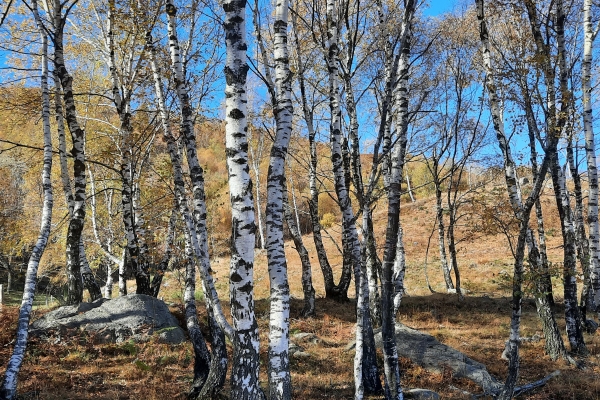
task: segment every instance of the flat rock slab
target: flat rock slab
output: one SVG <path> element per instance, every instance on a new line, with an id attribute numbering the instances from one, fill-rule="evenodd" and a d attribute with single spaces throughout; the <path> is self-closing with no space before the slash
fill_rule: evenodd
<path id="1" fill-rule="evenodd" d="M 415 363 L 432 372 L 441 373 L 443 372 L 444 367 L 452 369 L 454 377 L 461 377 L 469 379 L 481 387 L 486 393 L 496 392 L 502 389 L 503 384 L 490 375 L 483 364 L 476 362 L 457 350 L 443 344 L 430 335 L 412 328 L 400 323 L 396 323 L 395 330 L 397 349 L 399 356 L 411 359 Z M 382 335 L 380 329 L 375 336 L 375 342 L 378 347 L 382 347 Z"/>
<path id="2" fill-rule="evenodd" d="M 412 389 L 404 392 L 404 398 L 408 400 L 408 399 L 413 400 L 440 400 L 440 397 L 438 393 L 429 390 L 423 389 Z"/>
<path id="3" fill-rule="evenodd" d="M 82 303 L 76 306 L 65 306 L 50 312 L 34 322 L 30 328 L 30 333 L 35 336 L 48 336 L 52 334 L 66 335 L 74 331 L 85 331 L 91 334 L 95 342 L 100 343 L 122 342 L 131 339 L 138 341 L 147 341 L 152 334 L 157 333 L 160 341 L 173 344 L 182 343 L 185 339 L 185 334 L 164 302 L 152 296 L 133 294 L 109 300 L 100 299 L 92 303 Z"/>

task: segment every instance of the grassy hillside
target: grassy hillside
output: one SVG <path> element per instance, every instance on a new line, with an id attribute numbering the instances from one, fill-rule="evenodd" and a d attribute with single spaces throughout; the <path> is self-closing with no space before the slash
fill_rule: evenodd
<path id="1" fill-rule="evenodd" d="M 425 280 L 425 251 L 432 231 L 434 198 L 422 198 L 413 203 L 403 203 L 402 215 L 408 263 L 406 282 L 408 296 L 403 300 L 398 319 L 409 326 L 429 332 L 442 342 L 454 347 L 487 366 L 489 371 L 502 380 L 508 364 L 499 358 L 509 331 L 511 256 L 505 235 L 499 234 L 474 234 L 472 228 L 481 216 L 473 214 L 460 229 L 459 236 L 469 238 L 460 245 L 459 259 L 463 285 L 469 292 L 462 303 L 455 295 L 443 294 L 443 279 L 439 266 L 436 234 L 432 237 L 427 272 L 432 287 L 437 293 L 430 293 Z M 30 344 L 20 377 L 19 393 L 27 393 L 30 399 L 150 399 L 183 398 L 191 382 L 193 353 L 190 344 L 171 346 L 152 342 L 143 344 L 93 345 L 83 338 L 64 340 L 57 344 L 36 340 Z M 349 399 L 353 397 L 352 352 L 344 349 L 353 338 L 354 320 L 354 302 L 338 303 L 324 298 L 323 283 L 311 236 L 306 234 L 304 240 L 310 252 L 313 265 L 313 284 L 317 293 L 317 318 L 299 319 L 302 302 L 300 261 L 290 241 L 286 244 L 291 290 L 293 295 L 291 333 L 312 332 L 320 339 L 315 343 L 292 340 L 311 355 L 306 358 L 291 358 L 294 399 Z M 561 362 L 554 363 L 544 355 L 543 341 L 522 345 L 521 383 L 537 380 L 557 369 L 561 370 L 561 375 L 527 397 L 531 399 L 600 399 L 598 356 L 600 352 L 598 335 L 585 335 L 591 355 L 586 361 L 587 370 L 578 370 Z M 441 374 L 430 373 L 402 359 L 403 386 L 433 389 L 444 398 L 459 399 L 465 397 L 457 388 L 477 393 L 477 388 L 467 380 L 454 378 L 449 370 Z M 261 351 L 265 367 L 268 327 L 269 291 L 265 252 L 257 251 L 255 272 L 257 315 L 261 331 Z M 542 199 L 546 216 L 551 261 L 558 267 L 562 257 L 560 229 L 553 201 L 548 192 Z M 10 352 L 17 312 L 17 308 L 5 306 L 0 313 L 0 368 L 4 368 Z M 180 318 L 183 312 L 181 301 L 183 282 L 181 274 L 177 271 L 168 273 L 161 295 Z M 529 298 L 524 305 L 522 335 L 529 336 L 542 333 L 533 302 Z M 213 260 L 217 287 L 223 299 L 227 299 L 227 257 Z M 385 207 L 380 205 L 375 213 L 377 237 L 383 239 L 385 227 Z M 343 259 L 329 238 L 326 243 L 332 265 L 338 273 Z M 558 323 L 564 331 L 560 278 L 555 278 Z M 334 224 L 328 230 L 334 240 L 339 240 L 340 227 Z M 266 372 L 261 370 L 261 379 L 266 382 Z"/>

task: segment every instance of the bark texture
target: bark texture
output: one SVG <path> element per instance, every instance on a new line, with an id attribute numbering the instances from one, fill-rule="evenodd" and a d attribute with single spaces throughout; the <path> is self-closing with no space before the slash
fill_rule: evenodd
<path id="1" fill-rule="evenodd" d="M 71 154 L 73 158 L 73 201 L 73 211 L 69 223 L 67 235 L 67 246 L 66 251 L 67 259 L 68 296 L 66 301 L 70 304 L 77 304 L 83 300 L 83 282 L 81 272 L 80 241 L 85 219 L 86 185 L 84 145 L 85 141 L 85 133 L 78 121 L 73 90 L 73 79 L 66 67 L 64 57 L 64 31 L 67 15 L 63 15 L 63 3 L 55 0 L 52 5 L 51 16 L 54 29 L 52 37 L 54 48 L 54 55 L 53 62 L 56 75 L 60 81 L 63 92 L 63 98 L 65 106 L 65 117 L 72 139 L 72 147 Z"/>
<path id="2" fill-rule="evenodd" d="M 414 1 L 410 0 L 406 3 L 402 22 L 401 45 L 402 52 L 399 67 L 400 84 L 398 90 L 396 101 L 399 108 L 397 115 L 396 125 L 398 133 L 398 142 L 391 152 L 388 181 L 388 205 L 385 247 L 383 260 L 382 283 L 382 334 L 386 391 L 386 398 L 403 400 L 403 393 L 400 381 L 400 370 L 395 338 L 395 320 L 394 307 L 395 285 L 393 281 L 394 275 L 394 265 L 397 259 L 398 245 L 400 227 L 399 222 L 401 187 L 407 142 L 408 112 L 407 74 L 410 55 L 410 39 L 415 8 Z M 404 278 L 399 273 L 395 278 Z"/>
<path id="3" fill-rule="evenodd" d="M 595 312 L 600 302 L 600 226 L 598 216 L 598 179 L 597 162 L 593 124 L 592 91 L 592 78 L 591 74 L 593 58 L 593 44 L 597 32 L 592 25 L 592 14 L 591 10 L 592 0 L 584 0 L 583 6 L 584 16 L 584 48 L 582 66 L 582 76 L 583 118 L 585 138 L 585 147 L 589 190 L 587 216 L 587 221 L 589 232 L 590 278 L 594 301 L 592 306 Z"/>
<path id="4" fill-rule="evenodd" d="M 246 112 L 247 106 L 246 80 L 248 71 L 245 14 L 246 0 L 227 0 L 221 3 L 226 15 L 225 23 L 226 63 L 225 67 L 226 89 L 226 149 L 232 216 L 231 256 L 230 271 L 230 297 L 234 331 L 233 340 L 234 350 L 231 377 L 231 399 L 252 400 L 265 398 L 259 383 L 259 344 L 258 327 L 254 310 L 253 285 L 253 270 L 255 235 L 254 207 L 252 196 L 252 184 L 249 174 Z"/>
<path id="5" fill-rule="evenodd" d="M 357 298 L 356 349 L 354 361 L 355 400 L 363 399 L 365 393 L 378 393 L 382 390 L 376 362 L 373 331 L 370 315 L 369 300 L 369 291 L 365 265 L 362 263 L 361 246 L 359 241 L 347 183 L 348 177 L 343 155 L 345 145 L 342 137 L 341 124 L 340 94 L 338 84 L 339 49 L 338 38 L 339 33 L 337 15 L 338 11 L 334 0 L 328 0 L 326 16 L 327 22 L 327 37 L 326 60 L 329 79 L 330 136 L 331 152 L 331 159 L 333 167 L 335 189 L 342 217 L 343 237 L 344 250 L 349 257 L 355 277 Z"/>
<path id="6" fill-rule="evenodd" d="M 271 149 L 267 179 L 266 230 L 266 243 L 270 290 L 269 370 L 269 387 L 271 400 L 290 399 L 292 390 L 291 383 L 289 355 L 289 328 L 290 294 L 287 273 L 287 264 L 285 255 L 283 230 L 284 214 L 284 197 L 287 193 L 285 170 L 285 164 L 292 131 L 293 108 L 291 98 L 291 77 L 287 41 L 289 1 L 283 0 L 276 3 L 274 13 L 274 67 L 275 77 L 273 82 L 267 60 L 267 56 L 263 46 L 257 12 L 255 12 L 255 21 L 258 39 L 265 65 L 265 74 L 271 97 L 276 126 L 276 132 Z"/>
<path id="7" fill-rule="evenodd" d="M 29 325 L 37 281 L 37 272 L 40 260 L 47 244 L 51 228 L 51 222 L 53 198 L 51 178 L 52 160 L 52 147 L 50 125 L 50 106 L 48 82 L 48 37 L 46 32 L 43 28 L 41 20 L 37 10 L 37 1 L 32 1 L 32 7 L 42 44 L 41 52 L 41 79 L 43 138 L 44 145 L 42 178 L 43 198 L 43 203 L 40 232 L 28 262 L 22 301 L 19 313 L 15 345 L 4 374 L 4 379 L 0 388 L 0 398 L 10 400 L 14 398 L 16 394 L 18 374 L 25 355 L 27 345 Z"/>

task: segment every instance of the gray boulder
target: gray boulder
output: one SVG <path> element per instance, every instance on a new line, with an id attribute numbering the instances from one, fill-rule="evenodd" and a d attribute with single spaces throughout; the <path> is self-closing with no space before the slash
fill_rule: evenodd
<path id="1" fill-rule="evenodd" d="M 93 340 L 98 343 L 122 342 L 129 339 L 140 341 L 148 340 L 152 334 L 157 333 L 160 342 L 175 344 L 185 341 L 185 334 L 163 301 L 147 295 L 133 294 L 116 298 L 111 300 L 101 299 L 91 303 L 82 303 L 77 306 L 66 306 L 50 312 L 33 323 L 30 328 L 30 333 L 35 336 L 48 336 L 52 334 L 57 334 L 62 336 L 83 331 L 89 333 Z"/>
<path id="2" fill-rule="evenodd" d="M 423 389 L 412 389 L 404 392 L 404 399 L 419 400 L 440 400 L 440 397 L 438 393 L 429 390 Z"/>
<path id="3" fill-rule="evenodd" d="M 503 384 L 490 375 L 484 365 L 471 359 L 461 352 L 443 344 L 430 335 L 397 322 L 395 328 L 395 333 L 398 355 L 410 359 L 415 363 L 430 371 L 442 374 L 444 367 L 448 367 L 452 370 L 455 377 L 463 377 L 472 381 L 478 385 L 487 393 L 495 393 L 502 389 Z M 382 347 L 382 335 L 380 329 L 375 336 L 376 346 Z"/>
<path id="4" fill-rule="evenodd" d="M 302 332 L 298 332 L 300 333 L 296 333 L 291 337 L 296 340 L 302 342 L 309 342 L 315 344 L 319 344 L 320 340 L 317 336 L 312 333 Z"/>

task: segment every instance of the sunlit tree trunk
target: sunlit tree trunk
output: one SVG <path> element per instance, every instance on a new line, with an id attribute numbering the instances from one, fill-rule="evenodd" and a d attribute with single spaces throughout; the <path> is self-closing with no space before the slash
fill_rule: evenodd
<path id="1" fill-rule="evenodd" d="M 66 145 L 65 129 L 62 105 L 60 81 L 55 70 L 54 74 L 55 92 L 54 100 L 56 121 L 57 125 L 59 147 L 60 173 L 63 190 L 70 217 L 72 218 L 75 205 L 68 168 Z M 84 287 L 88 290 L 91 300 L 94 301 L 102 297 L 100 288 L 91 270 L 85 254 L 85 250 L 82 237 L 80 237 L 79 244 L 79 253 L 81 269 L 81 273 Z M 92 195 L 94 195 L 93 191 L 92 187 Z"/>
<path id="2" fill-rule="evenodd" d="M 395 335 L 395 315 L 394 298 L 396 294 L 395 288 L 403 277 L 403 273 L 396 275 L 394 265 L 399 260 L 397 256 L 400 227 L 400 207 L 401 187 L 407 142 L 408 120 L 408 66 L 411 48 L 410 44 L 412 29 L 412 22 L 415 9 L 415 1 L 409 0 L 405 4 L 401 30 L 401 54 L 398 69 L 398 74 L 400 81 L 395 100 L 397 109 L 396 120 L 396 128 L 398 136 L 398 142 L 392 149 L 390 156 L 388 183 L 388 205 L 386 235 L 382 272 L 382 334 L 386 390 L 387 398 L 400 400 L 404 398 L 400 380 L 400 370 Z M 398 283 L 394 282 L 394 278 L 398 279 Z"/>
<path id="3" fill-rule="evenodd" d="M 263 150 L 264 134 L 261 130 L 257 130 L 259 136 L 257 140 L 256 152 L 250 144 L 249 148 L 251 159 L 251 163 L 254 174 L 255 197 L 259 236 L 260 240 L 260 247 L 263 251 L 266 247 L 264 228 L 264 218 L 262 210 L 261 195 L 261 179 L 260 164 L 262 157 Z"/>
<path id="4" fill-rule="evenodd" d="M 291 399 L 291 378 L 289 368 L 289 317 L 290 297 L 283 234 L 284 210 L 284 197 L 288 197 L 285 172 L 285 164 L 292 131 L 293 106 L 291 100 L 291 77 L 287 42 L 288 16 L 289 2 L 284 0 L 276 3 L 274 13 L 274 81 L 267 62 L 268 58 L 262 40 L 258 10 L 255 11 L 255 20 L 257 39 L 261 50 L 265 71 L 265 79 L 269 89 L 276 126 L 276 132 L 271 149 L 267 179 L 266 230 L 266 243 L 270 290 L 269 372 L 270 400 Z"/>
<path id="5" fill-rule="evenodd" d="M 119 258 L 113 254 L 112 237 L 113 232 L 111 220 L 109 219 L 108 229 L 110 235 L 105 244 L 103 243 L 98 232 L 97 221 L 97 214 L 96 199 L 97 195 L 94 175 L 91 168 L 88 168 L 88 172 L 90 183 L 90 188 L 93 195 L 90 202 L 91 214 L 91 220 L 94 237 L 96 243 L 101 249 L 103 253 L 109 262 L 107 265 L 107 276 L 104 291 L 104 297 L 108 299 L 112 298 L 112 292 L 114 284 L 113 269 L 111 264 L 115 264 L 119 268 L 123 265 L 125 257 L 124 252 L 120 258 Z M 112 213 L 112 204 L 113 194 L 112 190 L 107 190 L 105 185 L 105 197 L 107 205 L 107 211 L 110 216 Z"/>
<path id="6" fill-rule="evenodd" d="M 583 118 L 585 138 L 585 146 L 589 193 L 588 198 L 587 221 L 589 232 L 590 278 L 594 301 L 592 307 L 596 312 L 600 301 L 600 226 L 598 218 L 598 178 L 595 140 L 593 128 L 592 87 L 592 78 L 591 74 L 593 57 L 593 44 L 597 32 L 592 25 L 592 14 L 591 10 L 592 0 L 584 0 L 583 6 L 584 16 L 584 44 L 582 66 L 582 88 Z"/>
<path id="7" fill-rule="evenodd" d="M 305 246 L 304 247 L 302 236 L 291 210 L 288 200 L 287 191 L 283 191 L 283 200 L 285 216 L 287 224 L 302 265 L 302 285 L 304 297 L 304 306 L 300 314 L 305 317 L 315 316 L 315 291 L 312 284 L 312 272 L 309 253 Z"/>
<path id="8" fill-rule="evenodd" d="M 296 225 L 301 232 L 301 224 L 299 212 L 298 205 L 295 192 L 295 187 L 293 178 L 292 161 L 292 157 L 287 157 L 288 170 L 290 171 L 289 178 L 290 188 L 289 190 L 291 194 L 292 200 L 291 204 L 294 216 L 296 220 Z"/>
<path id="9" fill-rule="evenodd" d="M 34 0 L 31 4 L 42 42 L 41 55 L 41 84 L 43 135 L 44 148 L 43 157 L 42 183 L 43 191 L 43 202 L 40 232 L 28 262 L 23 295 L 19 315 L 14 349 L 6 367 L 2 384 L 0 388 L 0 398 L 8 400 L 12 400 L 16 394 L 18 374 L 25 355 L 28 337 L 28 330 L 33 304 L 37 281 L 37 274 L 39 263 L 46 246 L 50 234 L 53 198 L 51 178 L 52 160 L 52 147 L 50 125 L 50 105 L 48 81 L 48 38 L 47 33 L 42 26 L 42 22 L 37 10 L 37 1 Z"/>
<path id="10" fill-rule="evenodd" d="M 445 234 L 444 211 L 442 201 L 442 192 L 441 183 L 439 178 L 435 180 L 436 192 L 436 213 L 437 217 L 436 219 L 438 227 L 438 245 L 440 258 L 440 262 L 447 290 L 449 291 L 455 288 L 452 280 L 450 267 L 448 263 L 445 240 Z M 436 159 L 435 164 L 436 176 L 439 172 Z"/>
<path id="11" fill-rule="evenodd" d="M 153 297 L 158 297 L 162 281 L 169 264 L 171 258 L 173 245 L 175 237 L 175 228 L 177 216 L 177 203 L 175 202 L 169 221 L 167 235 L 165 242 L 165 250 L 162 259 L 157 267 L 150 285 L 150 292 Z"/>
<path id="12" fill-rule="evenodd" d="M 452 206 L 449 206 L 449 221 L 447 230 L 448 244 L 448 248 L 450 255 L 450 259 L 452 267 L 455 277 L 455 290 L 461 300 L 462 296 L 461 287 L 460 273 L 458 265 L 457 255 L 455 233 L 456 219 L 456 209 L 453 204 Z"/>
<path id="13" fill-rule="evenodd" d="M 115 107 L 120 120 L 119 134 L 120 138 L 121 161 L 120 170 L 122 188 L 121 195 L 122 215 L 125 233 L 127 250 L 128 253 L 124 267 L 132 269 L 136 280 L 136 294 L 150 294 L 150 279 L 144 254 L 140 249 L 140 233 L 137 229 L 135 203 L 135 173 L 133 165 L 133 150 L 134 144 L 131 108 L 131 92 L 123 82 L 124 78 L 117 73 L 117 63 L 115 53 L 115 20 L 116 6 L 114 0 L 109 0 L 107 9 L 106 44 L 106 49 L 109 55 L 108 60 L 108 65 L 111 82 L 111 90 Z"/>
<path id="14" fill-rule="evenodd" d="M 561 222 L 561 227 L 563 238 L 563 279 L 564 291 L 565 319 L 568 338 L 572 351 L 579 354 L 586 354 L 587 350 L 583 338 L 582 323 L 577 300 L 576 267 L 576 237 L 569 197 L 567 192 L 565 175 L 559 163 L 557 151 L 551 155 L 551 172 L 557 205 Z"/>
<path id="15" fill-rule="evenodd" d="M 363 221 L 362 225 L 364 238 L 362 250 L 364 254 L 363 262 L 366 266 L 366 277 L 369 289 L 369 303 L 371 318 L 374 324 L 381 325 L 381 305 L 378 281 L 378 273 L 381 269 L 381 264 L 377 258 L 376 246 L 371 213 L 371 191 L 366 193 L 362 175 L 362 165 L 360 153 L 358 113 L 352 81 L 352 63 L 353 59 L 348 57 L 344 62 L 343 77 L 346 96 L 346 108 L 349 118 L 349 138 L 350 150 L 345 158 L 350 162 L 345 162 L 345 172 L 351 179 L 346 178 L 346 184 L 349 190 L 350 183 L 354 184 L 356 198 L 359 206 L 363 211 Z M 348 30 L 347 34 L 349 46 L 355 46 L 352 31 Z M 374 164 L 371 168 L 377 168 Z"/>
<path id="16" fill-rule="evenodd" d="M 203 283 L 206 301 L 220 327 L 231 340 L 233 336 L 233 329 L 225 318 L 217 292 L 214 285 L 208 250 L 208 237 L 206 225 L 206 208 L 203 171 L 198 160 L 192 117 L 192 109 L 187 89 L 185 77 L 179 51 L 179 46 L 176 29 L 176 8 L 169 0 L 166 10 L 169 17 L 168 28 L 172 75 L 176 92 L 181 108 L 181 119 L 180 128 L 185 145 L 186 157 L 190 171 L 190 177 L 192 182 L 193 206 L 193 219 L 189 222 L 195 225 L 193 231 L 191 227 L 187 228 L 191 233 L 193 248 L 198 260 L 198 265 Z M 172 136 L 167 115 L 167 110 L 160 80 L 160 76 L 156 63 L 152 61 L 152 65 L 156 91 L 164 130 L 167 142 Z M 184 190 L 182 186 L 178 204 L 182 215 L 189 215 L 188 209 L 181 206 L 186 206 Z M 173 161 L 180 158 L 178 150 L 173 138 L 171 159 L 174 167 L 178 163 Z M 180 166 L 181 161 L 177 161 Z"/>
<path id="17" fill-rule="evenodd" d="M 384 150 L 388 147 L 389 155 L 389 180 L 391 177 L 393 168 L 398 168 L 399 190 L 401 189 L 401 182 L 405 164 L 405 160 L 408 144 L 408 90 L 412 36 L 412 20 L 416 6 L 414 1 L 410 0 L 405 2 L 405 8 L 400 36 L 400 52 L 398 60 L 393 63 L 397 65 L 397 69 L 389 78 L 397 77 L 398 83 L 395 92 L 393 108 L 396 128 L 398 137 L 395 146 L 391 148 L 391 124 L 387 125 Z M 393 267 L 392 282 L 394 289 L 394 300 L 388 304 L 397 312 L 401 299 L 404 286 L 405 256 L 401 223 L 398 218 L 398 234 Z M 392 166 L 392 159 L 396 155 L 398 167 Z M 388 347 L 389 357 L 393 358 L 392 349 Z M 400 214 L 400 201 L 397 208 Z M 386 237 L 386 249 L 387 247 L 387 235 Z"/>
<path id="18" fill-rule="evenodd" d="M 378 257 L 375 237 L 372 212 L 368 199 L 367 198 L 371 196 L 365 196 L 362 206 L 363 214 L 362 222 L 363 240 L 362 247 L 364 254 L 364 258 L 363 262 L 365 263 L 369 289 L 369 298 L 371 314 L 371 318 L 374 326 L 381 326 L 381 302 L 379 286 L 379 278 L 382 269 L 381 262 Z"/>
<path id="19" fill-rule="evenodd" d="M 413 193 L 409 176 L 408 171 L 406 171 L 405 178 L 405 179 L 407 186 L 407 190 L 410 197 L 412 203 L 414 203 L 416 200 Z"/>
<path id="20" fill-rule="evenodd" d="M 342 223 L 344 250 L 347 251 L 354 271 L 357 290 L 357 298 L 356 349 L 354 361 L 355 400 L 363 399 L 365 393 L 375 393 L 381 390 L 381 383 L 379 379 L 377 364 L 373 360 L 375 353 L 369 305 L 369 291 L 365 265 L 361 261 L 361 248 L 354 219 L 351 201 L 348 190 L 346 170 L 344 166 L 343 149 L 344 145 L 341 130 L 340 92 L 338 85 L 338 71 L 339 59 L 337 10 L 335 1 L 327 0 L 327 37 L 326 60 L 329 77 L 329 92 L 331 157 L 334 175 L 334 183 L 342 218 Z"/>
<path id="21" fill-rule="evenodd" d="M 129 256 L 126 250 L 123 255 L 123 261 L 119 264 L 118 269 L 118 280 L 119 296 L 124 296 L 128 294 L 127 287 L 127 265 Z"/>
<path id="22" fill-rule="evenodd" d="M 261 399 L 265 397 L 259 384 L 259 344 L 258 327 L 254 310 L 253 286 L 254 282 L 253 275 L 255 232 L 254 209 L 252 195 L 252 185 L 249 174 L 247 150 L 246 81 L 248 71 L 245 14 L 246 0 L 225 0 L 222 4 L 225 14 L 225 23 L 226 63 L 225 67 L 226 89 L 226 148 L 230 195 L 232 210 L 231 262 L 230 267 L 230 294 L 234 333 L 233 340 L 234 350 L 231 377 L 232 382 L 230 395 L 232 399 L 247 400 Z"/>
<path id="23" fill-rule="evenodd" d="M 195 293 L 195 256 L 193 252 L 189 232 L 186 232 L 186 242 L 185 251 L 187 260 L 186 267 L 184 296 L 184 300 L 186 327 L 194 350 L 194 379 L 192 383 L 192 389 L 188 398 L 195 398 L 194 394 L 200 391 L 207 379 L 210 367 L 210 362 L 211 358 L 207 348 L 205 340 L 201 332 L 197 316 Z"/>
<path id="24" fill-rule="evenodd" d="M 160 75 L 155 58 L 156 51 L 153 44 L 151 35 L 147 35 L 150 58 L 164 137 L 167 144 L 173 170 L 176 202 L 185 227 L 186 242 L 199 266 L 213 340 L 211 350 L 210 364 L 207 368 L 201 343 L 194 344 L 198 364 L 194 371 L 194 381 L 188 398 L 211 398 L 223 388 L 228 361 L 224 336 L 224 331 L 233 338 L 233 330 L 225 318 L 212 280 L 208 250 L 208 238 L 206 230 L 206 211 L 203 174 L 197 158 L 196 145 L 191 118 L 191 109 L 180 58 L 176 30 L 176 9 L 169 0 L 166 9 L 169 19 L 168 27 L 171 62 L 175 84 L 182 111 L 181 131 L 184 137 L 193 186 L 194 206 L 194 214 L 190 213 L 186 198 L 181 157 L 170 127 Z M 198 334 L 192 340 L 205 341 Z"/>
<path id="25" fill-rule="evenodd" d="M 302 59 L 300 43 L 298 36 L 296 20 L 293 14 L 292 21 L 295 47 L 297 54 L 297 73 L 300 89 L 300 95 L 304 120 L 307 126 L 309 145 L 310 158 L 309 165 L 309 181 L 310 197 L 308 202 L 313 238 L 321 270 L 323 275 L 326 297 L 341 300 L 347 300 L 347 293 L 351 279 L 351 270 L 344 269 L 338 286 L 335 284 L 331 265 L 330 265 L 322 238 L 321 227 L 319 219 L 319 192 L 317 182 L 317 167 L 318 163 L 317 150 L 316 132 L 313 121 L 313 114 L 308 105 L 306 90 L 306 84 L 304 75 L 305 67 Z"/>
<path id="26" fill-rule="evenodd" d="M 576 241 L 577 257 L 580 263 L 584 277 L 581 299 L 579 308 L 580 310 L 582 327 L 585 329 L 587 305 L 587 300 L 589 295 L 590 287 L 589 281 L 590 275 L 590 265 L 589 242 L 585 231 L 584 216 L 584 209 L 582 187 L 573 145 L 573 136 L 568 137 L 567 152 L 567 157 L 568 167 L 571 173 L 574 188 L 573 193 L 575 196 L 574 223 L 576 236 Z"/>
<path id="27" fill-rule="evenodd" d="M 549 268 L 546 245 L 546 239 L 544 226 L 542 205 L 539 196 L 535 202 L 538 238 L 539 238 L 539 263 L 534 264 L 538 267 L 537 279 L 539 283 L 536 284 L 540 287 L 537 295 L 546 297 L 545 301 L 550 306 L 554 306 L 554 302 L 553 291 Z M 530 151 L 530 156 L 532 177 L 538 176 L 538 166 L 536 144 L 536 138 L 539 134 L 535 117 L 531 103 L 531 94 L 524 80 L 522 87 L 528 131 Z M 533 232 L 531 234 L 531 242 L 535 244 Z M 547 354 L 554 354 L 550 352 Z"/>
<path id="28" fill-rule="evenodd" d="M 65 22 L 67 16 L 62 13 L 64 4 L 58 0 L 54 0 L 51 10 L 54 28 L 52 39 L 54 47 L 54 69 L 62 85 L 66 120 L 72 139 L 72 149 L 74 177 L 74 204 L 72 216 L 69 222 L 67 237 L 67 268 L 68 290 L 67 303 L 76 304 L 81 302 L 83 297 L 83 285 L 81 273 L 80 250 L 80 240 L 84 224 L 86 192 L 85 157 L 84 151 L 85 133 L 78 122 L 72 84 L 73 80 L 66 67 L 64 57 L 64 46 L 63 42 Z"/>
<path id="29" fill-rule="evenodd" d="M 519 343 L 522 303 L 523 264 L 526 244 L 529 249 L 529 258 L 532 263 L 536 262 L 537 248 L 533 246 L 531 231 L 528 224 L 530 211 L 541 189 L 544 178 L 547 172 L 549 160 L 547 153 L 538 174 L 535 178 L 532 192 L 524 205 L 521 200 L 521 195 L 516 175 L 516 168 L 512 158 L 508 141 L 505 134 L 502 110 L 497 92 L 497 86 L 491 60 L 489 37 L 484 12 L 484 0 L 475 0 L 477 13 L 483 60 L 486 75 L 485 86 L 488 92 L 492 120 L 498 143 L 504 159 L 504 168 L 506 185 L 511 205 L 520 224 L 514 265 L 512 310 L 508 351 L 509 361 L 509 367 L 504 389 L 500 396 L 501 399 L 511 399 L 517 381 L 519 370 Z M 554 319 L 552 311 L 547 303 L 543 301 L 544 297 L 537 295 L 538 312 L 544 324 L 544 332 L 547 340 L 556 345 L 554 356 L 568 357 Z M 556 148 L 558 138 L 551 136 L 547 145 L 549 149 Z"/>
<path id="30" fill-rule="evenodd" d="M 550 168 L 557 206 L 561 222 L 561 228 L 563 239 L 563 279 L 566 329 L 572 352 L 579 354 L 587 354 L 587 350 L 583 336 L 581 316 L 579 310 L 577 298 L 576 265 L 576 237 L 573 214 L 566 185 L 566 177 L 559 163 L 558 152 L 555 148 L 547 150 L 550 158 Z M 569 71 L 567 70 L 565 40 L 565 20 L 563 0 L 556 1 L 556 32 L 558 52 L 558 65 L 561 100 L 561 108 L 557 114 L 554 98 L 551 100 L 549 128 L 552 135 L 559 137 L 566 124 L 566 120 L 571 109 L 573 100 L 571 91 L 568 87 L 568 79 Z"/>

